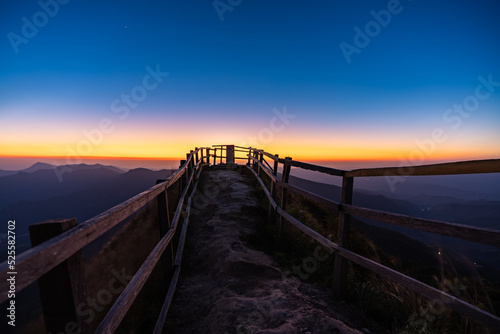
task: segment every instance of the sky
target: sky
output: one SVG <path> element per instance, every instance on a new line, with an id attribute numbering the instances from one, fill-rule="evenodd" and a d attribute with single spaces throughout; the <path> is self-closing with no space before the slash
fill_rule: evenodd
<path id="1" fill-rule="evenodd" d="M 181 158 L 193 148 L 218 144 L 250 145 L 299 160 L 338 160 L 405 161 L 412 164 L 423 164 L 432 162 L 500 158 L 500 2 L 487 0 L 317 1 L 210 0 L 148 1 L 17 0 L 1 2 L 0 17 L 0 157 L 58 157 L 62 164 L 90 157 L 160 158 Z"/>

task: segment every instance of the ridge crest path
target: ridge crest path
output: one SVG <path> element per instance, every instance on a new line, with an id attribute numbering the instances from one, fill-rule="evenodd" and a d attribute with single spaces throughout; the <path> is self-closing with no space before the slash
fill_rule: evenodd
<path id="1" fill-rule="evenodd" d="M 341 303 L 333 302 L 329 291 L 312 284 L 302 282 L 292 275 L 287 275 L 270 256 L 252 247 L 247 241 L 256 235 L 256 226 L 267 216 L 260 204 L 253 177 L 236 169 L 221 169 L 212 167 L 202 173 L 197 194 L 194 199 L 179 283 L 170 309 L 165 333 L 218 333 L 222 334 L 243 333 L 301 333 L 344 333 L 349 334 L 372 333 L 366 329 L 360 330 L 351 327 L 359 327 L 360 317 L 349 312 Z"/>

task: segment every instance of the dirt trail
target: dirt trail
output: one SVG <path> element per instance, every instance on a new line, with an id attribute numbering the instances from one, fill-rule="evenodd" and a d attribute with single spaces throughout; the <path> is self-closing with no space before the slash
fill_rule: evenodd
<path id="1" fill-rule="evenodd" d="M 348 312 L 344 305 L 331 302 L 331 293 L 314 285 L 302 282 L 292 275 L 284 273 L 271 257 L 247 244 L 246 240 L 256 233 L 255 226 L 264 216 L 251 181 L 248 177 L 236 171 L 215 169 L 204 172 L 198 191 L 205 195 L 196 200 L 201 210 L 194 210 L 189 229 L 188 242 L 183 261 L 182 272 L 177 291 L 169 313 L 168 333 L 354 333 L 371 333 L 365 329 L 354 329 L 361 327 L 359 318 Z"/>

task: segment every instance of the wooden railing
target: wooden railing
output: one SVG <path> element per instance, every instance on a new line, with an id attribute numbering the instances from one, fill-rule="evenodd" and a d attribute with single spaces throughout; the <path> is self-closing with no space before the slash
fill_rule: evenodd
<path id="1" fill-rule="evenodd" d="M 500 173 L 500 159 L 473 161 L 416 166 L 361 169 L 347 171 L 295 161 L 288 157 L 284 159 L 259 149 L 236 147 L 240 150 L 247 152 L 249 168 L 256 176 L 269 201 L 269 215 L 276 214 L 280 217 L 280 231 L 283 220 L 288 222 L 335 254 L 333 289 L 335 296 L 340 299 L 345 298 L 347 287 L 348 261 L 353 262 L 416 292 L 429 299 L 441 302 L 449 308 L 496 331 L 500 331 L 500 318 L 447 293 L 362 256 L 349 249 L 349 234 L 351 217 L 365 218 L 386 223 L 488 245 L 500 247 L 500 230 L 465 225 L 414 217 L 376 210 L 352 205 L 354 177 L 389 176 L 399 175 L 402 169 L 406 171 L 404 176 L 419 175 L 438 175 L 488 173 Z M 337 241 L 333 242 L 304 224 L 288 213 L 286 209 L 286 195 L 287 191 L 297 194 L 328 207 L 338 213 Z M 340 202 L 336 202 L 292 185 L 288 183 L 291 167 L 299 168 L 342 177 L 342 189 Z M 268 189 L 261 177 L 263 172 L 271 181 Z M 276 189 L 281 189 L 281 203 L 277 203 Z M 278 178 L 278 165 L 282 166 L 281 179 Z"/>
<path id="2" fill-rule="evenodd" d="M 203 167 L 211 157 L 212 148 L 198 148 L 188 154 L 186 160 L 181 160 L 181 167 L 169 177 L 156 185 L 132 198 L 80 224 L 74 219 L 50 221 L 30 226 L 30 231 L 34 247 L 18 255 L 15 268 L 17 293 L 38 280 L 47 332 L 73 332 L 79 329 L 81 333 L 92 333 L 95 329 L 84 320 L 77 310 L 78 305 L 86 302 L 82 270 L 81 249 L 88 245 L 152 201 L 157 201 L 161 238 L 149 255 L 126 286 L 96 329 L 94 333 L 113 333 L 121 322 L 163 254 L 170 266 L 171 280 L 170 287 L 154 329 L 154 333 L 161 333 L 168 309 L 178 280 L 183 249 L 186 236 L 192 199 L 198 184 L 198 179 Z M 7 277 L 10 271 L 6 260 L 0 265 L 1 277 Z M 172 239 L 179 229 L 180 233 L 177 251 L 173 254 Z M 9 283 L 3 278 L 0 282 L 0 291 L 8 291 Z M 180 196 L 172 201 L 170 193 L 175 187 Z M 7 301 L 7 293 L 1 293 L 0 303 Z M 55 298 L 55 291 L 64 296 L 62 301 Z M 173 202 L 177 205 L 174 213 L 168 204 Z M 183 219 L 182 231 L 179 227 L 181 218 Z M 48 315 L 55 315 L 55 319 L 47 319 Z"/>
<path id="3" fill-rule="evenodd" d="M 211 163 L 216 164 L 234 165 L 237 160 L 245 160 L 247 166 L 256 176 L 269 201 L 269 216 L 279 215 L 281 223 L 288 222 L 334 253 L 335 257 L 333 291 L 338 298 L 345 298 L 349 260 L 407 287 L 428 298 L 442 301 L 446 306 L 492 329 L 500 330 L 500 318 L 451 295 L 355 253 L 349 249 L 350 216 L 361 217 L 499 247 L 500 243 L 500 231 L 406 216 L 364 208 L 352 205 L 353 183 L 355 177 L 368 176 L 379 176 L 398 172 L 397 168 L 362 169 L 346 171 L 295 161 L 288 157 L 284 159 L 256 148 L 227 145 L 215 145 L 211 147 L 197 148 L 186 155 L 186 160 L 181 160 L 181 167 L 169 177 L 146 191 L 80 224 L 74 219 L 51 221 L 31 226 L 30 231 L 34 247 L 18 255 L 15 269 L 18 274 L 16 284 L 17 293 L 38 280 L 48 333 L 80 329 L 80 333 L 91 333 L 95 328 L 85 322 L 76 310 L 85 297 L 85 291 L 82 272 L 81 250 L 101 236 L 151 202 L 157 203 L 160 239 L 96 328 L 95 333 L 114 333 L 161 258 L 167 268 L 170 284 L 154 328 L 153 333 L 161 333 L 180 273 L 182 256 L 193 199 L 203 167 Z M 328 207 L 340 214 L 336 244 L 287 213 L 286 192 L 298 194 Z M 342 191 L 340 203 L 335 202 L 287 183 L 292 167 L 305 169 L 342 177 Z M 414 175 L 438 175 L 500 172 L 500 160 L 484 160 L 412 167 Z M 65 289 L 62 285 L 56 287 L 69 297 L 62 300 L 53 300 L 54 281 L 69 283 Z M 6 277 L 10 271 L 6 260 L 0 266 L 2 277 Z M 8 291 L 9 283 L 4 278 L 0 282 L 0 291 Z M 265 173 L 271 181 L 268 189 L 261 177 Z M 55 322 L 47 321 L 47 314 L 58 314 Z M 173 236 L 178 236 L 177 250 L 173 249 Z M 0 295 L 0 303 L 7 300 L 7 293 Z M 281 190 L 281 202 L 276 203 L 278 189 Z M 280 163 L 282 168 L 281 179 L 277 179 Z M 44 299 L 50 299 L 44 305 Z"/>

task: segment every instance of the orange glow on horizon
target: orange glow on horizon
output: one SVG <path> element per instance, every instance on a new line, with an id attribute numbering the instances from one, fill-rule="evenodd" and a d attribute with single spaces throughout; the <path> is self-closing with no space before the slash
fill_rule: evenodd
<path id="1" fill-rule="evenodd" d="M 352 149 L 318 148 L 273 146 L 271 147 L 262 147 L 266 152 L 279 154 L 281 158 L 289 156 L 298 161 L 319 162 L 384 162 L 393 163 L 398 160 L 408 165 L 429 164 L 438 161 L 459 161 L 493 159 L 499 159 L 500 155 L 496 155 L 489 152 L 473 151 L 463 152 L 440 152 L 440 154 L 434 154 L 427 156 L 421 152 L 400 150 L 351 148 Z M 29 151 L 25 153 L 14 154 L 10 153 L 0 155 L 0 158 L 41 158 L 59 160 L 65 161 L 69 164 L 77 163 L 78 160 L 139 160 L 178 160 L 185 159 L 186 154 L 195 147 L 184 146 L 186 147 L 164 148 L 160 151 L 150 150 L 142 150 L 138 144 L 135 150 L 127 150 L 132 154 L 128 155 L 122 154 L 112 155 L 108 154 L 98 155 L 84 155 L 72 154 L 64 155 L 54 154 L 49 150 L 46 155 L 39 151 L 35 154 Z M 144 151 L 157 154 L 144 154 Z M 125 153 L 121 150 L 113 150 L 121 153 Z M 168 154 L 161 154 L 161 152 L 168 152 Z M 240 151 L 240 155 L 246 154 Z"/>
<path id="2" fill-rule="evenodd" d="M 176 160 L 185 159 L 187 153 L 197 146 L 217 144 L 231 144 L 256 147 L 281 157 L 291 156 L 295 160 L 304 161 L 406 161 L 410 164 L 426 164 L 432 161 L 458 161 L 500 158 L 497 135 L 486 135 L 472 130 L 465 136 L 458 136 L 448 131 L 448 139 L 442 142 L 429 144 L 431 139 L 428 134 L 407 130 L 389 131 L 382 129 L 361 128 L 355 129 L 319 124 L 305 124 L 293 123 L 283 131 L 269 132 L 269 122 L 249 122 L 245 124 L 230 121 L 222 123 L 214 121 L 194 123 L 187 126 L 180 120 L 170 119 L 153 123 L 146 121 L 115 123 L 115 130 L 108 133 L 100 132 L 95 127 L 98 122 L 89 120 L 82 124 L 68 126 L 61 122 L 41 127 L 37 123 L 29 124 L 29 130 L 22 134 L 14 127 L 0 126 L 0 157 L 23 158 L 41 157 L 59 159 L 73 163 L 79 159 L 154 160 Z"/>

